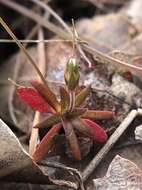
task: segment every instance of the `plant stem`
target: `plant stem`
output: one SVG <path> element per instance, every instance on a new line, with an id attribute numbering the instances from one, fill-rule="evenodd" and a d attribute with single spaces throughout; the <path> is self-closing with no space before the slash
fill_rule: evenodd
<path id="1" fill-rule="evenodd" d="M 75 105 L 75 92 L 74 91 L 70 91 L 69 93 L 70 97 L 70 102 L 69 111 L 72 111 L 74 109 Z"/>

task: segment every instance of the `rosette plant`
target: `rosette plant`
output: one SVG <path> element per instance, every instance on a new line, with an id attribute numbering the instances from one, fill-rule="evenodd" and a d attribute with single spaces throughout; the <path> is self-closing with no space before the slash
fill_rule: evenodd
<path id="1" fill-rule="evenodd" d="M 78 141 L 78 136 L 82 135 L 93 139 L 94 143 L 104 143 L 107 139 L 107 135 L 104 129 L 92 120 L 99 119 L 107 119 L 112 118 L 114 112 L 110 111 L 90 110 L 82 106 L 85 100 L 89 95 L 91 91 L 91 86 L 85 87 L 77 94 L 77 89 L 79 85 L 79 80 L 80 76 L 78 66 L 76 59 L 72 58 L 67 63 L 64 75 L 66 86 L 59 86 L 60 92 L 60 97 L 57 97 L 54 93 L 49 87 L 47 83 L 38 81 L 30 81 L 31 87 L 18 87 L 17 92 L 21 100 L 23 101 L 36 111 L 43 113 L 47 113 L 48 117 L 33 127 L 38 128 L 48 128 L 48 132 L 46 134 L 41 140 L 32 156 L 35 161 L 39 161 L 43 159 L 47 154 L 51 148 L 54 142 L 56 136 L 60 131 L 62 127 L 64 130 L 65 136 L 69 144 L 71 152 L 75 159 L 81 160 L 81 154 L 80 147 Z"/>
<path id="2" fill-rule="evenodd" d="M 73 58 L 70 59 L 67 64 L 64 76 L 66 84 L 66 87 L 60 86 L 60 99 L 52 92 L 47 83 L 47 82 L 34 61 L 25 48 L 16 37 L 8 26 L 0 16 L 0 22 L 3 27 L 8 33 L 12 38 L 28 59 L 30 64 L 31 64 L 37 73 L 41 81 L 30 81 L 31 87 L 25 87 L 17 85 L 17 92 L 22 101 L 23 101 L 32 108 L 37 111 L 43 113 L 48 113 L 47 118 L 36 125 L 35 128 L 47 128 L 49 129 L 46 135 L 45 135 L 37 146 L 32 156 L 34 160 L 38 162 L 44 158 L 47 154 L 54 142 L 55 136 L 60 132 L 61 128 L 63 128 L 73 156 L 78 160 L 81 160 L 81 154 L 77 136 L 78 133 L 92 139 L 97 143 L 104 143 L 107 139 L 107 135 L 104 129 L 92 120 L 99 119 L 108 119 L 113 117 L 113 111 L 88 110 L 87 108 L 81 107 L 86 98 L 91 92 L 91 87 L 89 86 L 83 89 L 78 93 L 76 92 L 79 82 L 80 75 L 79 74 L 78 66 L 75 59 Z"/>

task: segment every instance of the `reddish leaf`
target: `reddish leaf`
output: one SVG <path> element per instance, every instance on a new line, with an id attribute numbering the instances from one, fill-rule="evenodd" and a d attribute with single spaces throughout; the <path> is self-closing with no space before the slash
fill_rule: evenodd
<path id="1" fill-rule="evenodd" d="M 88 119 L 83 119 L 83 123 L 84 122 L 90 127 L 92 135 L 93 135 L 95 141 L 99 143 L 102 143 L 106 141 L 107 139 L 108 138 L 106 133 L 104 129 L 96 123 Z"/>
<path id="2" fill-rule="evenodd" d="M 46 157 L 46 156 L 50 149 L 53 144 L 55 135 L 57 135 L 62 126 L 60 122 L 59 124 L 54 125 L 47 133 L 43 138 L 37 148 L 32 156 L 34 161 L 37 162 L 38 162 Z"/>
<path id="3" fill-rule="evenodd" d="M 104 129 L 102 128 L 96 123 L 88 119 L 74 119 L 71 121 L 73 125 L 78 131 L 86 136 L 87 136 L 94 139 L 94 141 L 98 142 L 102 143 L 100 142 L 105 142 L 107 139 L 107 135 Z"/>
<path id="4" fill-rule="evenodd" d="M 35 89 L 28 87 L 30 88 L 23 87 L 19 87 L 18 89 L 17 87 L 17 92 L 22 101 L 24 101 L 26 103 L 35 110 L 41 112 L 47 112 L 51 113 L 56 112 L 53 109 L 44 99 Z"/>
<path id="5" fill-rule="evenodd" d="M 55 94 L 52 92 L 48 86 L 49 85 L 46 85 L 38 81 L 30 81 L 31 84 L 40 94 L 55 110 L 59 112 L 60 110 L 60 105 L 57 99 Z"/>
<path id="6" fill-rule="evenodd" d="M 93 138 L 93 137 L 91 133 L 90 127 L 88 127 L 88 126 L 85 122 L 84 123 L 82 119 L 78 118 L 75 118 L 71 120 L 71 122 L 74 128 L 78 130 L 79 132 L 88 137 Z"/>
<path id="7" fill-rule="evenodd" d="M 64 118 L 63 120 L 62 118 L 62 123 L 65 133 L 65 135 L 68 141 L 73 155 L 77 160 L 81 160 L 81 154 L 80 149 L 77 138 L 71 123 L 67 120 Z"/>
<path id="8" fill-rule="evenodd" d="M 113 117 L 114 116 L 114 112 L 110 111 L 106 111 L 94 110 L 87 110 L 82 116 L 83 118 L 98 119 L 109 119 Z"/>
<path id="9" fill-rule="evenodd" d="M 79 94 L 78 93 L 75 101 L 75 106 L 77 107 L 81 105 L 85 100 L 90 93 L 91 91 L 91 86 L 89 86 L 87 87 L 82 90 L 81 91 Z"/>

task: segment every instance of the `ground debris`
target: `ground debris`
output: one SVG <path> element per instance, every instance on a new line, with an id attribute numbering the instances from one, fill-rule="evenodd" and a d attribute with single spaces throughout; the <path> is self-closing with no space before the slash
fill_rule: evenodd
<path id="1" fill-rule="evenodd" d="M 129 189 L 141 190 L 142 188 L 142 172 L 134 163 L 129 160 L 123 158 L 117 155 L 110 164 L 105 177 L 97 179 L 94 179 L 94 185 L 96 190 L 112 190 Z"/>

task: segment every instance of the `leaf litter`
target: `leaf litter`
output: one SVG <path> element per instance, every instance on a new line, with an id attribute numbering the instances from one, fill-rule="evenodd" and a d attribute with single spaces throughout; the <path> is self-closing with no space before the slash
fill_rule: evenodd
<path id="1" fill-rule="evenodd" d="M 129 81 L 123 74 L 123 69 L 120 69 L 120 72 L 116 74 L 115 69 L 105 65 L 100 66 L 96 61 L 94 67 L 94 71 L 88 71 L 90 70 L 82 65 L 82 85 L 90 83 L 85 79 L 90 76 L 91 76 L 89 80 L 91 80 L 92 89 L 91 102 L 88 100 L 89 107 L 92 108 L 106 109 L 110 109 L 116 112 L 116 116 L 114 120 L 110 122 L 99 121 L 99 123 L 108 129 L 111 128 L 113 132 L 118 125 L 125 117 L 128 112 L 133 108 L 137 107 L 141 107 L 141 91 L 139 88 L 138 82 L 132 74 L 132 81 Z M 120 13 L 108 16 L 108 18 L 114 17 L 114 24 L 117 23 L 116 26 L 115 32 L 108 32 L 108 37 L 104 38 L 98 36 L 101 35 L 106 34 L 107 28 L 110 25 L 106 26 L 104 24 L 104 32 L 102 28 L 103 23 L 103 19 L 97 23 L 102 24 L 97 29 L 96 33 L 93 33 L 91 39 L 97 39 L 97 43 L 93 43 L 99 45 L 99 50 L 109 53 L 115 49 L 121 49 L 122 53 L 120 52 L 117 57 L 115 52 L 115 58 L 133 64 L 136 57 L 141 56 L 140 47 L 137 48 L 136 44 L 140 44 L 139 37 L 139 30 L 129 24 L 128 20 L 123 17 L 120 10 Z M 56 55 L 58 49 L 61 45 L 66 46 L 62 49 L 68 51 L 70 48 L 69 57 L 73 49 L 67 43 L 61 43 L 57 44 L 48 45 L 47 49 L 51 46 L 51 51 L 47 51 L 47 55 L 51 52 L 51 64 L 53 60 L 55 63 L 50 65 L 50 60 L 48 63 L 49 70 L 46 71 L 48 76 L 47 80 L 51 81 L 51 86 L 56 89 L 55 85 L 58 86 L 58 82 L 63 83 L 63 72 L 66 63 L 68 59 L 68 56 L 64 55 L 63 51 L 60 51 L 59 56 L 61 52 L 63 53 L 63 58 L 56 62 L 56 59 L 53 59 L 53 56 Z M 28 127 L 25 129 L 19 125 L 22 131 L 23 129 L 26 134 L 29 127 L 29 121 L 32 123 L 33 113 L 30 109 L 27 109 L 27 106 L 23 111 L 24 105 L 18 106 L 22 103 L 18 101 L 17 103 L 17 107 L 19 111 L 16 112 L 21 115 L 22 120 L 18 118 L 20 122 L 23 122 L 23 125 Z M 125 158 L 131 159 L 137 163 L 141 165 L 139 160 L 136 158 L 140 158 L 141 153 L 139 145 L 128 147 L 123 149 L 122 152 L 114 149 L 112 152 L 117 152 L 125 156 Z M 30 66 L 27 66 L 27 69 L 23 70 L 23 66 L 21 69 L 23 73 L 23 78 L 20 72 L 20 77 L 18 80 L 18 84 L 20 80 L 20 83 L 27 80 L 26 84 L 31 79 L 35 78 L 35 75 L 31 76 L 32 69 L 29 69 Z M 122 32 L 121 37 L 122 35 L 122 41 L 118 42 L 115 40 L 119 38 L 120 33 L 118 33 L 118 37 L 111 38 L 112 42 L 111 47 L 108 47 L 108 43 L 107 41 L 111 35 L 116 34 L 117 31 Z M 82 161 L 81 167 L 80 164 L 73 163 L 73 165 L 71 160 L 66 160 L 65 163 L 70 164 L 82 170 L 85 166 L 84 163 L 89 161 Z M 126 21 L 126 30 L 119 30 L 119 26 L 123 28 L 119 23 L 118 25 L 117 20 L 122 20 L 124 19 L 124 24 Z M 131 154 L 133 148 L 135 149 L 137 156 L 133 157 L 133 159 Z M 24 119 L 24 115 L 31 116 L 29 117 L 26 126 L 25 124 L 26 119 Z M 122 58 L 119 57 L 125 52 L 126 56 Z M 32 48 L 33 54 L 35 58 L 35 48 Z M 99 84 L 101 86 L 101 90 L 96 90 Z M 128 93 L 126 90 L 127 87 L 131 87 Z M 4 80 L 10 76 L 8 72 L 8 77 L 4 76 Z M 104 169 L 100 166 L 100 167 L 104 175 Z M 61 67 L 58 67 L 60 64 L 55 64 L 61 62 Z M 98 45 L 94 47 L 98 50 Z M 25 78 L 25 76 L 30 76 L 30 78 Z M 61 158 L 61 162 L 66 159 Z M 7 121 L 10 121 L 9 118 L 6 118 Z M 110 18 L 110 23 L 113 23 L 111 19 Z M 52 70 L 55 75 L 51 74 Z M 91 27 L 91 33 L 93 30 L 91 25 Z M 24 64 L 24 68 L 26 68 L 26 64 Z M 96 76 L 100 81 L 96 80 Z M 14 97 L 14 101 L 18 99 Z M 8 63 L 7 68 L 8 68 L 10 63 Z M 131 88 L 135 89 L 132 92 Z M 25 58 L 23 56 L 22 62 Z M 89 160 L 91 160 L 91 153 Z M 103 32 L 97 32 L 101 30 Z M 15 62 L 12 60 L 12 64 Z M 25 110 L 28 110 L 26 114 Z M 111 153 L 114 155 L 117 153 Z M 60 92 L 58 90 L 57 94 Z M 104 17 L 107 19 L 107 17 L 103 16 Z M 90 33 L 88 36 L 90 37 Z M 130 50 L 134 50 L 134 52 Z M 114 53 L 112 52 L 111 55 Z M 124 39 L 123 37 L 124 33 Z M 57 47 L 57 49 L 54 48 Z"/>

